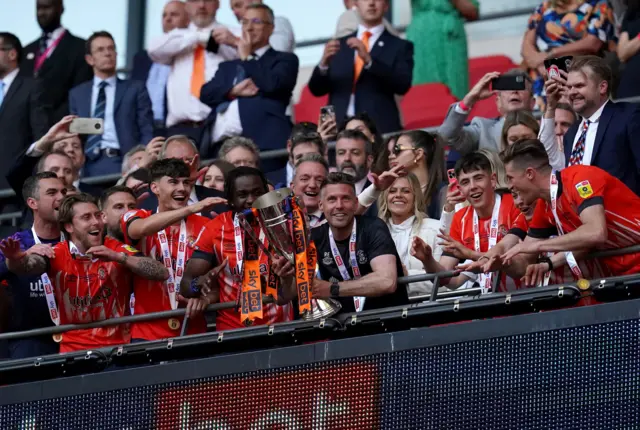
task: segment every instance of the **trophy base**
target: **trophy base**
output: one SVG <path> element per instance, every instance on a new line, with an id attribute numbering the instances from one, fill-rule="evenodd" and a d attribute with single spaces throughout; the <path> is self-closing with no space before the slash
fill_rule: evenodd
<path id="1" fill-rule="evenodd" d="M 304 312 L 301 317 L 303 320 L 308 321 L 331 317 L 341 310 L 341 303 L 333 299 L 312 299 L 311 306 L 311 311 Z"/>

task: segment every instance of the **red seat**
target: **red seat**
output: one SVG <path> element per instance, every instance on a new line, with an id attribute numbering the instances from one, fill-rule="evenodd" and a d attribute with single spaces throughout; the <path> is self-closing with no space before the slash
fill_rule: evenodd
<path id="1" fill-rule="evenodd" d="M 328 95 L 320 97 L 314 96 L 310 91 L 307 85 L 305 85 L 301 93 L 299 102 L 295 106 L 295 120 L 297 123 L 302 122 L 308 122 L 317 123 L 320 115 L 320 108 L 328 104 Z"/>
<path id="2" fill-rule="evenodd" d="M 502 55 L 493 55 L 495 56 L 478 57 L 469 59 L 469 75 L 470 89 L 474 85 L 487 73 L 495 71 L 502 73 L 517 67 L 509 57 Z"/>
<path id="3" fill-rule="evenodd" d="M 413 86 L 410 90 L 403 98 L 400 104 L 404 121 L 404 128 L 408 130 L 420 128 L 440 126 L 444 119 L 448 110 L 449 106 L 458 100 L 451 93 L 448 87 L 442 84 L 423 84 Z"/>
<path id="4" fill-rule="evenodd" d="M 489 98 L 478 102 L 473 106 L 473 107 L 468 118 L 469 121 L 475 117 L 491 118 L 495 118 L 500 116 L 496 103 L 496 95 Z"/>

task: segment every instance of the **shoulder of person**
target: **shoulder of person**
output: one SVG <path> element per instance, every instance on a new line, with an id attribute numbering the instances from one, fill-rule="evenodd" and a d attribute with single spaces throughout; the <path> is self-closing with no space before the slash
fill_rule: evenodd
<path id="1" fill-rule="evenodd" d="M 127 212 L 122 216 L 122 220 L 126 223 L 135 218 L 146 218 L 152 215 L 152 212 L 148 210 L 144 209 L 135 209 Z"/>
<path id="2" fill-rule="evenodd" d="M 381 219 L 377 217 L 363 216 L 357 216 L 356 220 L 358 227 L 362 229 L 366 232 L 374 232 L 378 230 L 389 232 L 388 225 Z"/>
<path id="3" fill-rule="evenodd" d="M 210 222 L 216 219 L 214 218 L 213 220 L 203 216 L 197 214 L 193 214 L 191 215 L 190 215 L 186 218 L 187 222 L 192 223 L 196 228 L 200 228 L 205 226 Z"/>
<path id="4" fill-rule="evenodd" d="M 325 222 L 325 223 L 322 224 L 313 228 L 311 228 L 311 235 L 312 239 L 314 242 L 322 240 L 322 239 L 328 235 L 329 224 Z"/>
<path id="5" fill-rule="evenodd" d="M 91 89 L 93 85 L 93 79 L 86 81 L 74 87 L 69 90 L 69 95 L 72 96 L 77 94 L 88 89 Z"/>
<path id="6" fill-rule="evenodd" d="M 419 227 L 419 231 L 420 233 L 425 232 L 432 230 L 439 232 L 439 231 L 441 224 L 439 220 L 437 220 L 430 218 L 425 215 L 425 216 L 420 223 Z"/>

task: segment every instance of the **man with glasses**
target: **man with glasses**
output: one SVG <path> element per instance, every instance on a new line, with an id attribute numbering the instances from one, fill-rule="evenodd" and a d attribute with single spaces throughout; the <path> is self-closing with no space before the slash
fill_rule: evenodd
<path id="1" fill-rule="evenodd" d="M 211 108 L 216 114 L 211 115 L 208 122 L 212 130 L 212 146 L 205 150 L 206 141 L 201 147 L 201 153 L 214 155 L 216 145 L 229 137 L 238 136 L 248 137 L 253 140 L 261 151 L 284 148 L 291 131 L 291 125 L 286 115 L 286 109 L 297 80 L 299 61 L 295 54 L 275 51 L 268 43 L 274 27 L 274 13 L 268 6 L 260 4 L 249 5 L 242 21 L 242 37 L 238 45 L 238 52 L 240 59 L 222 63 L 212 80 L 202 87 L 200 100 Z M 283 160 L 266 160 L 261 166 L 267 173 L 284 167 Z"/>
<path id="2" fill-rule="evenodd" d="M 84 146 L 86 161 L 82 175 L 86 177 L 120 173 L 123 155 L 138 144 L 147 144 L 153 137 L 153 116 L 150 99 L 143 82 L 131 80 L 121 80 L 116 77 L 117 54 L 114 39 L 110 33 L 103 31 L 91 34 L 87 42 L 86 61 L 93 68 L 94 79 L 72 89 L 69 94 L 70 112 L 78 117 L 103 119 L 103 134 L 87 135 Z"/>
<path id="3" fill-rule="evenodd" d="M 294 52 L 295 46 L 295 38 L 292 26 L 290 22 L 286 17 L 280 16 L 274 16 L 274 29 L 269 41 L 273 49 L 283 52 Z M 222 29 L 214 31 L 214 36 L 218 43 L 223 43 L 238 47 L 237 46 L 241 38 L 241 28 L 233 28 L 232 30 Z M 239 23 L 241 23 L 249 6 L 253 4 L 263 4 L 263 0 L 230 0 L 230 6 Z"/>

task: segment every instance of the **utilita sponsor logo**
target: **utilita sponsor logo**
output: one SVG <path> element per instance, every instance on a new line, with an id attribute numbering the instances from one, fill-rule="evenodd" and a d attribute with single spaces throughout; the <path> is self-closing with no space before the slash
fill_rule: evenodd
<path id="1" fill-rule="evenodd" d="M 320 369 L 282 372 L 266 376 L 250 376 L 231 380 L 200 384 L 160 392 L 157 398 L 156 429 L 202 430 L 207 429 L 230 430 L 296 430 L 300 429 L 327 430 L 348 430 L 380 428 L 379 410 L 379 395 L 380 391 L 379 372 L 374 365 L 368 364 L 338 365 Z"/>

